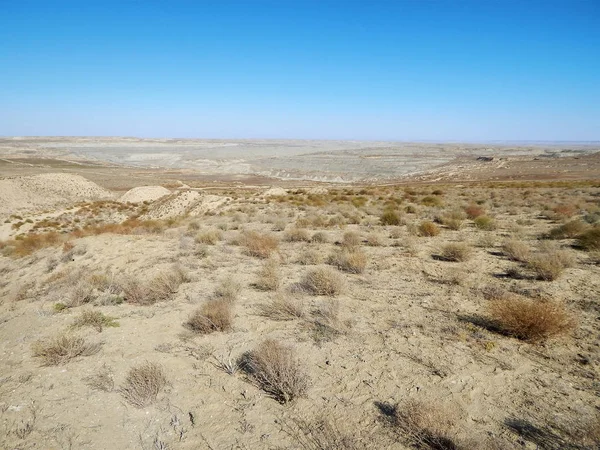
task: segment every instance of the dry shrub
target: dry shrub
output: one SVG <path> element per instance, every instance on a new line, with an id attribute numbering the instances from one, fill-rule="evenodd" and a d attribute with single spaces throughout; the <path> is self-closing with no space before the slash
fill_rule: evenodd
<path id="1" fill-rule="evenodd" d="M 513 295 L 497 300 L 490 301 L 487 309 L 489 316 L 493 323 L 500 331 L 526 341 L 537 342 L 570 332 L 575 326 L 575 322 L 564 306 L 560 303 L 549 301 L 529 299 Z"/>
<path id="2" fill-rule="evenodd" d="M 523 262 L 527 261 L 530 257 L 531 253 L 529 246 L 525 243 L 521 241 L 514 239 L 510 239 L 505 242 L 502 247 L 503 253 L 510 259 L 514 261 Z"/>
<path id="3" fill-rule="evenodd" d="M 328 243 L 329 239 L 326 233 L 324 232 L 317 232 L 312 235 L 311 240 L 312 243 Z"/>
<path id="4" fill-rule="evenodd" d="M 394 226 L 401 225 L 402 221 L 401 217 L 396 211 L 390 210 L 386 210 L 380 217 L 380 223 L 383 225 L 390 225 Z"/>
<path id="5" fill-rule="evenodd" d="M 198 243 L 209 245 L 214 245 L 222 239 L 222 232 L 219 230 L 209 229 L 211 230 L 204 230 L 197 233 L 194 240 Z"/>
<path id="6" fill-rule="evenodd" d="M 6 252 L 9 256 L 18 257 L 23 257 L 31 254 L 40 249 L 52 246 L 59 245 L 62 241 L 60 234 L 53 232 L 48 233 L 30 234 L 25 236 L 16 238 L 16 239 L 2 243 L 1 247 L 6 248 Z"/>
<path id="7" fill-rule="evenodd" d="M 588 228 L 587 224 L 580 220 L 572 220 L 561 225 L 553 228 L 549 231 L 548 236 L 551 239 L 565 239 L 574 238 L 583 233 Z"/>
<path id="8" fill-rule="evenodd" d="M 488 216 L 482 215 L 483 216 L 479 216 L 474 219 L 474 223 L 475 227 L 481 230 L 487 231 L 491 231 L 496 229 L 496 224 L 495 220 Z"/>
<path id="9" fill-rule="evenodd" d="M 216 288 L 213 297 L 216 299 L 222 299 L 232 303 L 236 301 L 239 294 L 241 290 L 241 285 L 230 277 L 228 277 L 220 282 L 220 283 Z"/>
<path id="10" fill-rule="evenodd" d="M 346 331 L 346 324 L 341 321 L 339 312 L 340 310 L 340 302 L 336 299 L 328 299 L 317 307 L 313 312 L 313 319 L 309 322 L 313 340 L 318 344 L 331 341 Z"/>
<path id="11" fill-rule="evenodd" d="M 589 251 L 600 250 L 600 227 L 596 226 L 581 234 L 577 239 L 577 245 L 583 249 Z"/>
<path id="12" fill-rule="evenodd" d="M 564 250 L 551 250 L 532 255 L 526 262 L 527 267 L 535 273 L 537 278 L 546 281 L 552 281 L 557 279 L 563 272 L 565 268 L 571 267 L 574 263 L 574 259 L 571 253 Z"/>
<path id="13" fill-rule="evenodd" d="M 246 253 L 251 256 L 265 259 L 278 249 L 279 242 L 275 237 L 265 234 L 261 234 L 257 232 L 251 231 L 243 234 L 240 244 L 246 248 Z"/>
<path id="14" fill-rule="evenodd" d="M 254 350 L 242 355 L 239 365 L 259 387 L 281 403 L 287 403 L 298 397 L 305 395 L 309 384 L 309 378 L 303 369 L 300 362 L 297 358 L 294 349 L 283 345 L 272 339 L 267 339 Z"/>
<path id="15" fill-rule="evenodd" d="M 366 245 L 375 247 L 384 245 L 383 238 L 378 234 L 373 233 L 366 236 Z"/>
<path id="16" fill-rule="evenodd" d="M 371 435 L 367 436 L 361 435 L 361 431 L 344 421 L 334 421 L 324 415 L 308 421 L 299 419 L 295 419 L 285 424 L 285 430 L 303 450 L 366 450 L 370 448 L 385 448 L 376 437 Z"/>
<path id="17" fill-rule="evenodd" d="M 273 320 L 283 321 L 292 320 L 304 317 L 305 314 L 303 305 L 298 299 L 281 294 L 279 294 L 268 303 L 258 305 L 258 313 Z"/>
<path id="18" fill-rule="evenodd" d="M 92 375 L 84 379 L 87 385 L 92 389 L 106 392 L 112 392 L 114 389 L 114 382 L 112 369 L 105 364 Z"/>
<path id="19" fill-rule="evenodd" d="M 344 279 L 340 274 L 327 267 L 318 267 L 307 272 L 303 278 L 300 284 L 307 291 L 314 295 L 320 295 L 335 296 L 340 294 L 344 287 Z"/>
<path id="20" fill-rule="evenodd" d="M 136 367 L 132 367 L 128 373 L 124 383 L 120 388 L 120 392 L 127 402 L 136 407 L 142 408 L 155 402 L 159 393 L 166 386 L 167 382 L 166 376 L 162 367 L 157 363 L 146 362 Z"/>
<path id="21" fill-rule="evenodd" d="M 402 227 L 396 226 L 389 228 L 389 237 L 393 239 L 398 239 L 402 237 L 403 235 Z"/>
<path id="22" fill-rule="evenodd" d="M 360 245 L 362 241 L 360 236 L 358 233 L 351 231 L 347 231 L 349 232 L 344 233 L 343 238 L 341 244 L 343 247 L 351 249 Z"/>
<path id="23" fill-rule="evenodd" d="M 470 205 L 464 208 L 466 214 L 469 219 L 474 219 L 485 214 L 485 211 L 483 207 L 476 205 Z"/>
<path id="24" fill-rule="evenodd" d="M 100 344 L 90 344 L 86 342 L 84 338 L 75 335 L 67 334 L 61 334 L 48 340 L 39 340 L 32 344 L 32 350 L 33 356 L 42 358 L 44 365 L 57 365 L 65 363 L 78 356 L 88 356 L 97 352 L 100 348 Z"/>
<path id="25" fill-rule="evenodd" d="M 265 291 L 270 291 L 277 290 L 281 283 L 279 271 L 279 265 L 276 260 L 270 259 L 265 262 L 262 267 L 258 272 L 256 281 L 254 285 L 257 289 Z"/>
<path id="26" fill-rule="evenodd" d="M 437 402 L 427 402 L 415 400 L 408 400 L 403 405 L 389 406 L 389 419 L 400 435 L 407 439 L 410 444 L 419 449 L 444 450 L 456 450 L 464 448 L 459 442 L 459 427 L 458 420 L 460 413 L 453 408 L 442 405 Z"/>
<path id="27" fill-rule="evenodd" d="M 124 280 L 121 285 L 126 301 L 133 304 L 146 305 L 150 305 L 170 299 L 178 290 L 181 284 L 189 281 L 187 274 L 181 269 L 176 267 L 167 271 L 159 272 L 146 286 L 137 278 L 129 277 Z"/>
<path id="28" fill-rule="evenodd" d="M 419 224 L 418 229 L 418 233 L 421 237 L 422 236 L 430 237 L 439 235 L 440 231 L 440 228 L 434 223 L 430 221 L 424 221 Z"/>
<path id="29" fill-rule="evenodd" d="M 314 265 L 321 264 L 324 260 L 322 252 L 316 249 L 309 248 L 302 251 L 299 256 L 297 262 L 302 265 Z"/>
<path id="30" fill-rule="evenodd" d="M 311 238 L 310 234 L 306 229 L 300 228 L 293 228 L 285 232 L 285 240 L 289 242 L 310 242 Z"/>
<path id="31" fill-rule="evenodd" d="M 227 331 L 231 329 L 233 319 L 231 303 L 224 299 L 214 299 L 208 301 L 192 314 L 186 323 L 186 326 L 193 331 L 202 334 L 207 334 L 218 331 Z"/>
<path id="32" fill-rule="evenodd" d="M 447 227 L 452 230 L 458 230 L 462 228 L 463 222 L 466 218 L 466 214 L 462 211 L 458 210 L 454 210 L 447 213 L 441 218 L 441 223 Z"/>
<path id="33" fill-rule="evenodd" d="M 448 243 L 442 247 L 441 254 L 440 252 L 442 258 L 448 261 L 462 262 L 470 259 L 473 253 L 472 249 L 468 245 L 464 243 Z"/>
<path id="34" fill-rule="evenodd" d="M 81 280 L 75 284 L 66 297 L 64 302 L 67 307 L 77 307 L 91 302 L 94 298 L 94 287 L 89 282 L 85 280 Z"/>
<path id="35" fill-rule="evenodd" d="M 366 254 L 358 249 L 354 249 L 350 250 L 337 250 L 328 257 L 327 263 L 336 267 L 340 270 L 350 273 L 358 274 L 359 273 L 363 273 L 367 264 L 367 258 Z"/>
<path id="36" fill-rule="evenodd" d="M 119 323 L 115 319 L 114 317 L 106 316 L 102 312 L 94 310 L 86 310 L 81 313 L 75 320 L 72 326 L 76 328 L 87 326 L 94 328 L 97 332 L 102 332 L 104 327 L 118 327 Z"/>
<path id="37" fill-rule="evenodd" d="M 556 215 L 557 217 L 562 218 L 569 218 L 576 214 L 578 209 L 574 206 L 570 204 L 562 204 L 555 206 L 552 210 Z"/>

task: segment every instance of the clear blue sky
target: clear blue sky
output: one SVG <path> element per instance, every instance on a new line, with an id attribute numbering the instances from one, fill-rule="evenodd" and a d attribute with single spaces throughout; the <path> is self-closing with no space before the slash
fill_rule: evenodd
<path id="1" fill-rule="evenodd" d="M 457 0 L 337 1 L 297 0 L 228 2 L 224 1 L 54 1 L 0 0 L 0 135 L 110 135 L 156 137 L 293 138 L 412 140 L 600 140 L 600 0 Z"/>

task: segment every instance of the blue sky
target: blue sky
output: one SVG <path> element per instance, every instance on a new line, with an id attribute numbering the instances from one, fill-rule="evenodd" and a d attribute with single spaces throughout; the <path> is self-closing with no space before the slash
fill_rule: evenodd
<path id="1" fill-rule="evenodd" d="M 105 135 L 158 137 L 370 139 L 375 140 L 600 140 L 600 0 L 539 1 L 533 0 L 289 1 L 104 1 L 0 0 L 0 135 Z"/>

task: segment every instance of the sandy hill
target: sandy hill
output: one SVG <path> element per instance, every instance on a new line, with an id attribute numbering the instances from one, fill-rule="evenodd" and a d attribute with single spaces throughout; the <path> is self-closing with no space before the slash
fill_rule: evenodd
<path id="1" fill-rule="evenodd" d="M 114 194 L 79 175 L 56 173 L 0 179 L 0 215 L 7 215 L 23 211 L 30 211 L 50 208 L 65 203 L 71 203 L 79 201 L 99 200 L 112 198 Z"/>

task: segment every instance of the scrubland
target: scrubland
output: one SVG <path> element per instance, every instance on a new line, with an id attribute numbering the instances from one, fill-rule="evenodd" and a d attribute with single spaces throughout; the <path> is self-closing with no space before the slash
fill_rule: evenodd
<path id="1" fill-rule="evenodd" d="M 122 204 L 114 200 L 74 205 L 43 224 L 25 215 L 4 217 L 15 233 L 0 245 L 0 448 L 279 449 L 564 449 L 594 449 L 600 444 L 600 184 L 594 182 L 531 182 L 341 187 L 290 189 L 278 196 L 240 187 L 212 193 L 228 200 L 201 214 L 145 219 L 154 202 Z"/>

